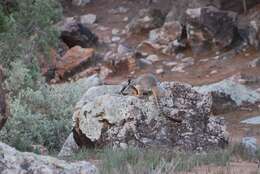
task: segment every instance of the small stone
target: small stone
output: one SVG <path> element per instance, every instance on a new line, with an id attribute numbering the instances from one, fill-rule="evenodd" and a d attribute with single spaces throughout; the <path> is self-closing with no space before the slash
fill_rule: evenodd
<path id="1" fill-rule="evenodd" d="M 117 50 L 118 54 L 122 54 L 120 55 L 125 54 L 131 51 L 130 48 L 127 47 L 122 44 L 119 44 L 119 45 Z"/>
<path id="2" fill-rule="evenodd" d="M 72 0 L 72 4 L 76 6 L 83 6 L 91 2 L 91 0 Z"/>
<path id="3" fill-rule="evenodd" d="M 193 63 L 194 62 L 194 58 L 190 57 L 188 57 L 181 60 L 183 62 L 189 63 Z"/>
<path id="4" fill-rule="evenodd" d="M 151 61 L 152 62 L 156 62 L 160 60 L 158 56 L 156 55 L 150 55 L 145 59 Z"/>
<path id="5" fill-rule="evenodd" d="M 215 74 L 219 72 L 216 70 L 214 70 L 209 73 L 211 74 Z"/>
<path id="6" fill-rule="evenodd" d="M 100 26 L 99 25 L 98 30 L 103 31 L 107 31 L 109 28 L 108 27 Z"/>
<path id="7" fill-rule="evenodd" d="M 126 22 L 130 19 L 128 17 L 124 17 L 123 20 L 125 22 Z"/>
<path id="8" fill-rule="evenodd" d="M 120 147 L 123 149 L 127 149 L 128 145 L 125 143 L 120 143 Z"/>
<path id="9" fill-rule="evenodd" d="M 206 58 L 204 59 L 199 60 L 199 62 L 206 62 L 210 60 Z"/>
<path id="10" fill-rule="evenodd" d="M 176 59 L 179 60 L 183 59 L 185 56 L 183 53 L 179 53 L 176 55 Z"/>
<path id="11" fill-rule="evenodd" d="M 250 56 L 250 53 L 245 53 L 245 56 L 248 57 Z"/>
<path id="12" fill-rule="evenodd" d="M 113 36 L 111 40 L 113 42 L 118 42 L 122 39 L 121 38 L 117 36 Z"/>
<path id="13" fill-rule="evenodd" d="M 87 14 L 80 17 L 80 22 L 83 24 L 94 24 L 96 21 L 96 15 L 94 14 Z"/>
<path id="14" fill-rule="evenodd" d="M 120 31 L 118 30 L 120 29 L 113 28 L 112 31 L 112 35 L 118 35 Z"/>
<path id="15" fill-rule="evenodd" d="M 143 63 L 148 65 L 152 65 L 152 62 L 146 59 L 142 58 L 140 59 L 141 63 Z"/>
<path id="16" fill-rule="evenodd" d="M 177 65 L 179 63 L 175 62 L 165 62 L 164 64 L 167 66 L 171 67 Z"/>
<path id="17" fill-rule="evenodd" d="M 156 74 L 163 74 L 164 72 L 164 70 L 162 69 L 157 69 L 156 72 Z"/>
<path id="18" fill-rule="evenodd" d="M 182 72 L 180 73 L 186 72 L 184 70 L 185 66 L 182 64 L 179 65 L 171 69 L 172 72 Z"/>
<path id="19" fill-rule="evenodd" d="M 249 66 L 253 68 L 260 66 L 260 58 L 257 58 L 255 59 L 249 63 Z"/>

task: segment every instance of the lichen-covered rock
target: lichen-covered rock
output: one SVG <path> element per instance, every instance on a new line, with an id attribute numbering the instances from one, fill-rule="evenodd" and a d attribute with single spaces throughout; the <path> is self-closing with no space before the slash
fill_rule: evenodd
<path id="1" fill-rule="evenodd" d="M 258 102 L 260 102 L 260 94 L 257 92 L 248 88 L 245 86 L 233 81 L 230 79 L 225 79 L 225 80 L 212 84 L 198 87 L 194 87 L 195 90 L 203 94 L 211 93 L 215 93 L 216 97 L 222 95 L 224 95 L 232 100 L 236 105 L 240 106 L 240 105 L 249 103 L 250 104 L 254 104 Z M 223 104 L 226 102 L 222 102 Z"/>
<path id="2" fill-rule="evenodd" d="M 74 132 L 85 136 L 89 143 L 97 147 L 103 147 L 107 146 L 120 147 L 124 148 L 130 146 L 145 147 L 149 147 L 153 146 L 158 147 L 178 148 L 186 150 L 206 150 L 217 147 L 224 146 L 227 140 L 226 138 L 225 127 L 222 121 L 217 121 L 217 119 L 209 119 L 212 100 L 209 95 L 199 94 L 188 85 L 174 82 L 165 82 L 160 84 L 160 88 L 164 91 L 164 95 L 160 99 L 160 110 L 156 104 L 153 96 L 144 96 L 141 98 L 129 95 L 124 96 L 120 94 L 121 85 L 100 86 L 89 89 L 77 104 L 73 117 L 74 123 L 74 128 L 79 132 Z"/>
<path id="3" fill-rule="evenodd" d="M 96 167 L 88 162 L 84 161 L 77 162 L 71 163 L 48 156 L 42 156 L 31 153 L 25 152 L 20 152 L 9 146 L 5 144 L 0 142 L 0 173 L 3 174 L 9 174 L 26 173 L 49 174 L 93 174 L 97 173 L 97 171 Z"/>
<path id="4" fill-rule="evenodd" d="M 133 18 L 127 26 L 127 30 L 131 33 L 138 33 L 148 31 L 157 28 L 161 27 L 164 23 L 165 15 L 158 9 L 144 9 L 140 10 L 137 16 Z"/>

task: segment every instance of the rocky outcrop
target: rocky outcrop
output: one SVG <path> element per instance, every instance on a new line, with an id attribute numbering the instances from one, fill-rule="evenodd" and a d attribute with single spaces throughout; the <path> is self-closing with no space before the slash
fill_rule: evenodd
<path id="1" fill-rule="evenodd" d="M 239 35 L 236 31 L 236 27 L 237 19 L 236 13 L 231 13 L 233 12 L 219 10 L 214 7 L 203 7 L 205 8 L 187 9 L 186 14 L 186 29 L 189 47 L 190 45 L 194 53 L 206 52 L 214 48 L 218 50 L 222 50 L 230 46 L 231 48 L 231 44 L 235 42 L 239 39 Z"/>
<path id="2" fill-rule="evenodd" d="M 57 63 L 55 67 L 55 76 L 59 79 L 65 79 L 70 76 L 71 76 L 76 73 L 74 72 L 79 72 L 81 68 L 89 66 L 94 62 L 94 49 L 90 48 L 82 48 L 79 46 L 75 46 L 66 52 L 66 53 Z"/>
<path id="3" fill-rule="evenodd" d="M 255 104 L 260 102 L 260 94 L 257 92 L 248 88 L 247 87 L 236 82 L 230 79 L 227 79 L 213 84 L 201 86 L 199 87 L 194 87 L 195 90 L 202 94 L 210 94 L 212 97 L 212 112 L 216 115 L 223 114 L 238 108 L 239 106 L 246 105 L 255 105 Z"/>
<path id="4" fill-rule="evenodd" d="M 89 70 L 90 67 L 95 64 L 96 60 L 95 59 L 94 49 L 90 48 L 83 48 L 79 46 L 75 46 L 67 51 L 62 57 L 57 56 L 53 62 L 48 67 L 44 68 L 43 69 L 43 74 L 48 82 L 56 83 L 60 81 L 69 79 L 70 78 L 77 73 L 82 71 L 86 69 Z"/>
<path id="5" fill-rule="evenodd" d="M 71 18 L 66 18 L 66 19 L 58 24 L 58 30 L 60 31 L 61 35 L 60 37 L 63 42 L 67 44 L 70 48 L 78 45 L 84 48 L 88 48 L 94 46 L 98 43 L 98 37 L 87 28 L 87 27 L 80 23 L 75 20 L 77 19 Z"/>
<path id="6" fill-rule="evenodd" d="M 153 29 L 158 28 L 162 26 L 164 22 L 165 16 L 159 9 L 144 9 L 140 10 L 137 16 L 133 18 L 127 26 L 127 28 L 128 32 L 133 33 L 137 33 L 146 32 Z"/>
<path id="7" fill-rule="evenodd" d="M 84 161 L 82 161 L 71 163 L 48 156 L 42 156 L 31 153 L 24 152 L 20 152 L 9 146 L 5 144 L 0 142 L 0 173 L 5 174 L 26 173 L 49 174 L 93 174 L 97 173 L 97 171 L 96 167 L 88 162 Z"/>
<path id="8" fill-rule="evenodd" d="M 148 95 L 141 98 L 129 95 L 123 96 L 120 92 L 122 85 L 111 85 L 95 87 L 88 90 L 77 104 L 75 110 L 73 117 L 75 134 L 84 136 L 87 147 L 103 147 L 108 146 L 125 148 L 129 146 L 146 147 L 159 147 L 178 148 L 186 150 L 207 150 L 211 148 L 222 147 L 227 143 L 225 128 L 223 121 L 217 118 L 210 118 L 211 106 L 212 101 L 209 95 L 199 94 L 188 85 L 174 82 L 165 82 L 160 84 L 160 88 L 164 91 L 164 95 L 160 99 L 160 103 L 161 109 L 155 104 L 154 97 Z"/>

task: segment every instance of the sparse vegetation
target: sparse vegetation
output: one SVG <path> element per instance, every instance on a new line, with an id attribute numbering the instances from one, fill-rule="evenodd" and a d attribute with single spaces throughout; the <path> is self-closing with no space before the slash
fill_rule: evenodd
<path id="1" fill-rule="evenodd" d="M 69 159 L 73 161 L 94 159 L 98 161 L 98 165 L 101 173 L 104 174 L 118 173 L 135 174 L 171 174 L 174 172 L 187 172 L 191 171 L 196 167 L 213 165 L 214 166 L 228 167 L 230 163 L 235 161 L 241 159 L 248 161 L 254 161 L 258 159 L 248 154 L 246 154 L 246 150 L 239 144 L 237 144 L 224 150 L 218 150 L 206 153 L 195 153 L 179 152 L 163 149 L 143 149 L 129 148 L 124 150 L 120 149 L 94 149 L 96 150 L 85 149 L 81 150 Z"/>

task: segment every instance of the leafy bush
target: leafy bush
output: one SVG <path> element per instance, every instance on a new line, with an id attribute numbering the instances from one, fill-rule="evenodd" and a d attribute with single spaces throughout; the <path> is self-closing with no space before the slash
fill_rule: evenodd
<path id="1" fill-rule="evenodd" d="M 23 151 L 30 151 L 32 145 L 43 145 L 51 151 L 56 151 L 60 149 L 70 132 L 72 123 L 71 119 L 73 112 L 74 105 L 79 99 L 89 86 L 84 83 L 86 79 L 83 79 L 73 83 L 68 83 L 61 85 L 54 85 L 52 86 L 45 84 L 36 89 L 33 89 L 29 87 L 23 88 L 23 82 L 26 77 L 25 75 L 28 69 L 20 67 L 18 73 L 11 73 L 12 75 L 7 80 L 7 86 L 16 88 L 12 91 L 16 91 L 17 87 L 21 87 L 18 94 L 11 98 L 10 105 L 11 113 L 12 117 L 8 121 L 0 133 L 0 140 Z M 16 87 L 12 82 L 18 82 Z M 20 64 L 14 64 L 17 66 Z"/>

